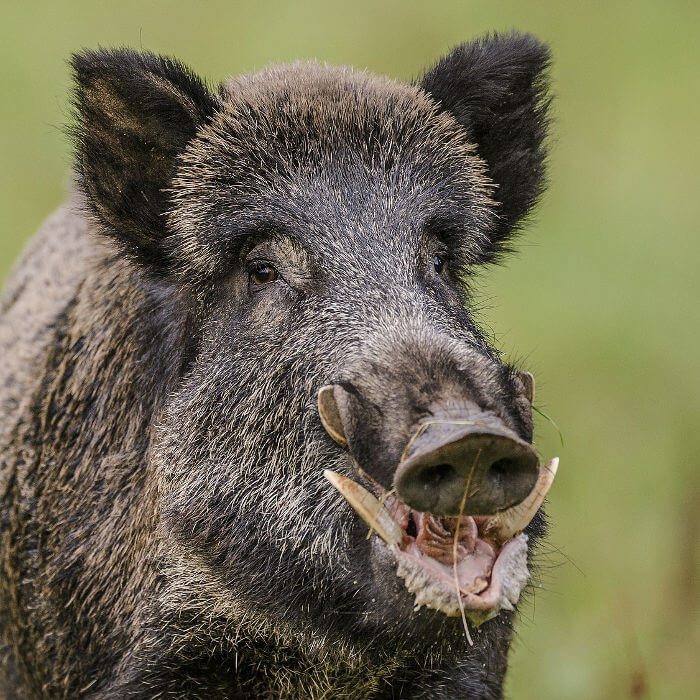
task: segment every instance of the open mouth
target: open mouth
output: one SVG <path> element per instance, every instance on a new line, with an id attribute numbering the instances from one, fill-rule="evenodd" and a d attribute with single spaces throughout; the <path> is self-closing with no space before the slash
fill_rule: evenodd
<path id="1" fill-rule="evenodd" d="M 552 485 L 558 466 L 558 457 L 540 467 L 538 478 L 531 492 L 521 503 L 492 515 L 438 516 L 410 508 L 363 472 L 361 476 L 368 488 L 335 472 L 325 470 L 324 475 L 390 550 L 396 562 L 396 573 L 415 597 L 415 610 L 423 606 L 454 616 L 464 613 L 472 623 L 478 625 L 498 614 L 501 609 L 512 610 L 529 578 L 527 563 L 527 535 L 522 532 L 532 520 Z"/>

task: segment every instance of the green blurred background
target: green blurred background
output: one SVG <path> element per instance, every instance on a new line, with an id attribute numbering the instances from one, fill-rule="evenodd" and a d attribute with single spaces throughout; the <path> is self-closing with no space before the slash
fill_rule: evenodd
<path id="1" fill-rule="evenodd" d="M 551 43 L 554 54 L 553 80 L 557 98 L 549 190 L 520 244 L 520 252 L 504 267 L 483 272 L 480 316 L 509 357 L 519 359 L 537 377 L 537 405 L 556 420 L 564 435 L 564 446 L 549 422 L 538 419 L 538 445 L 544 456 L 561 455 L 560 473 L 549 498 L 553 532 L 542 561 L 542 587 L 524 608 L 507 677 L 507 694 L 514 698 L 700 697 L 697 681 L 700 661 L 698 583 L 700 501 L 697 456 L 700 452 L 700 376 L 698 314 L 700 110 L 700 3 L 508 1 L 202 2 L 7 2 L 0 4 L 0 67 L 2 98 L 0 117 L 0 279 L 4 279 L 25 241 L 66 194 L 71 151 L 62 130 L 69 120 L 69 53 L 81 47 L 124 45 L 173 54 L 213 81 L 270 63 L 311 56 L 405 79 L 414 78 L 452 45 L 487 31 L 516 28 L 532 32 Z"/>

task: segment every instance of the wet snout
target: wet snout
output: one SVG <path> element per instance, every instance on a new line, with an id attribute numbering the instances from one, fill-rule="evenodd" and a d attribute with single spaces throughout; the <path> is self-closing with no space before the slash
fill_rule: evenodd
<path id="1" fill-rule="evenodd" d="M 412 435 L 403 449 L 393 477 L 393 485 L 399 498 L 406 504 L 417 511 L 444 516 L 463 515 L 491 515 L 520 503 L 532 491 L 538 476 L 538 457 L 533 447 L 514 432 L 495 413 L 484 411 L 470 401 L 443 401 L 432 405 L 428 416 L 408 433 Z M 318 397 L 319 413 L 326 431 L 340 444 L 353 452 L 353 435 L 360 411 L 351 407 L 352 402 L 347 392 L 336 385 L 324 387 Z"/>
<path id="2" fill-rule="evenodd" d="M 400 499 L 416 510 L 441 515 L 490 515 L 520 503 L 532 490 L 538 477 L 538 458 L 532 446 L 503 424 L 497 416 L 474 409 L 455 414 L 453 410 L 443 412 L 439 406 L 432 412 L 432 416 L 420 425 L 409 442 L 394 477 L 394 486 Z"/>

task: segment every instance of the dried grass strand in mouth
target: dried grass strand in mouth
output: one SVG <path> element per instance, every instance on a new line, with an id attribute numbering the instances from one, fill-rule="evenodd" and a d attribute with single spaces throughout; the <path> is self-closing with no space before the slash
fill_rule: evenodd
<path id="1" fill-rule="evenodd" d="M 471 637 L 466 618 L 459 582 L 457 557 L 458 553 L 459 530 L 473 473 L 481 453 L 481 449 L 479 449 L 470 470 L 460 505 L 460 509 L 456 524 L 453 545 L 453 569 L 455 584 L 455 592 L 456 594 L 466 638 L 470 646 L 473 646 L 473 641 Z"/>

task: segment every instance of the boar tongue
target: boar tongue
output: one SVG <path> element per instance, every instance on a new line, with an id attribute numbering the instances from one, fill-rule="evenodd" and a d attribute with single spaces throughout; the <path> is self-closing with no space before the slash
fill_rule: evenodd
<path id="1" fill-rule="evenodd" d="M 460 519 L 453 517 L 436 517 L 431 514 L 412 511 L 411 516 L 416 523 L 417 529 L 415 544 L 417 548 L 423 555 L 428 556 L 446 565 L 453 564 L 456 557 L 456 562 L 461 562 L 466 556 L 474 551 L 478 534 L 477 526 L 473 517 L 465 516 Z M 457 522 L 459 521 L 459 529 L 457 533 Z M 457 534 L 457 540 L 455 544 L 455 534 Z"/>

